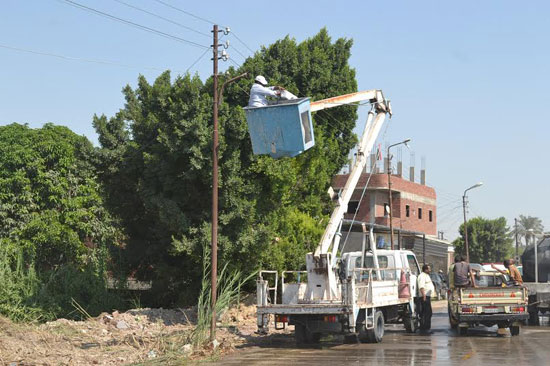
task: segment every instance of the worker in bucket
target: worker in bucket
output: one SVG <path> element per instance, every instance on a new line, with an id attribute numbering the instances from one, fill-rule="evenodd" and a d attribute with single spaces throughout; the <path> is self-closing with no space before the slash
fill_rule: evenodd
<path id="1" fill-rule="evenodd" d="M 258 75 L 255 79 L 254 83 L 250 91 L 249 107 L 261 107 L 265 106 L 269 104 L 267 97 L 272 97 L 285 100 L 296 99 L 297 97 L 283 88 L 284 87 L 277 86 L 267 87 L 268 83 L 264 76 Z"/>

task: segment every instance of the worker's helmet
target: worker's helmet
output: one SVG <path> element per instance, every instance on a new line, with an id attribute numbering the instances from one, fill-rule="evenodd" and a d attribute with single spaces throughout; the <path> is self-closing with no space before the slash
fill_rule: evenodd
<path id="1" fill-rule="evenodd" d="M 258 75 L 257 77 L 256 75 L 255 82 L 257 82 L 261 84 L 261 85 L 266 86 L 268 84 L 267 81 L 264 76 L 260 75 Z"/>

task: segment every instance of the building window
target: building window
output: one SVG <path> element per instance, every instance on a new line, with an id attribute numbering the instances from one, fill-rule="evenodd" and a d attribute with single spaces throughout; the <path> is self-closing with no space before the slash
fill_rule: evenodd
<path id="1" fill-rule="evenodd" d="M 418 208 L 418 219 L 422 219 L 422 208 Z"/>
<path id="2" fill-rule="evenodd" d="M 406 212 L 406 217 L 410 217 L 410 206 L 408 205 L 405 206 Z"/>
<path id="3" fill-rule="evenodd" d="M 350 214 L 355 214 L 356 211 L 358 207 L 359 203 L 359 201 L 350 201 L 348 205 L 347 213 Z"/>
<path id="4" fill-rule="evenodd" d="M 433 211 L 431 210 L 429 210 L 429 222 L 432 222 L 433 220 Z"/>
<path id="5" fill-rule="evenodd" d="M 384 206 L 384 217 L 387 217 L 388 216 L 390 211 L 390 207 L 388 203 L 385 203 Z"/>

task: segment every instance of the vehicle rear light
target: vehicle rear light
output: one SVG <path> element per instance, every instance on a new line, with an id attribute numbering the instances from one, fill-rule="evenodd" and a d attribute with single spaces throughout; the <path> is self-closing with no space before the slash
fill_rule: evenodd
<path id="1" fill-rule="evenodd" d="M 519 312 L 517 313 L 525 312 L 525 307 L 521 306 L 517 307 L 513 307 L 511 308 L 511 312 Z"/>
<path id="2" fill-rule="evenodd" d="M 275 320 L 276 322 L 287 323 L 288 321 L 288 316 L 286 315 L 275 315 Z"/>
<path id="3" fill-rule="evenodd" d="M 324 321 L 327 322 L 331 322 L 333 323 L 337 321 L 337 317 L 334 315 L 330 315 L 328 316 L 324 316 Z"/>
<path id="4" fill-rule="evenodd" d="M 462 313 L 475 313 L 475 308 L 473 307 L 462 307 Z"/>
<path id="5" fill-rule="evenodd" d="M 468 296 L 468 298 L 474 298 L 474 294 L 472 293 L 471 292 Z"/>
<path id="6" fill-rule="evenodd" d="M 516 296 L 516 294 L 515 293 L 511 293 L 510 296 L 510 297 L 515 298 Z"/>

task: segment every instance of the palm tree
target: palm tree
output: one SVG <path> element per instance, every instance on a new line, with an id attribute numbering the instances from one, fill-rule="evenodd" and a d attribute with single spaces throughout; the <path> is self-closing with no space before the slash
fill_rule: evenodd
<path id="1" fill-rule="evenodd" d="M 533 238 L 535 238 L 536 234 L 542 233 L 544 229 L 541 219 L 536 217 L 520 215 L 518 222 L 518 226 L 517 228 L 519 237 L 525 239 L 525 246 L 532 242 Z"/>

